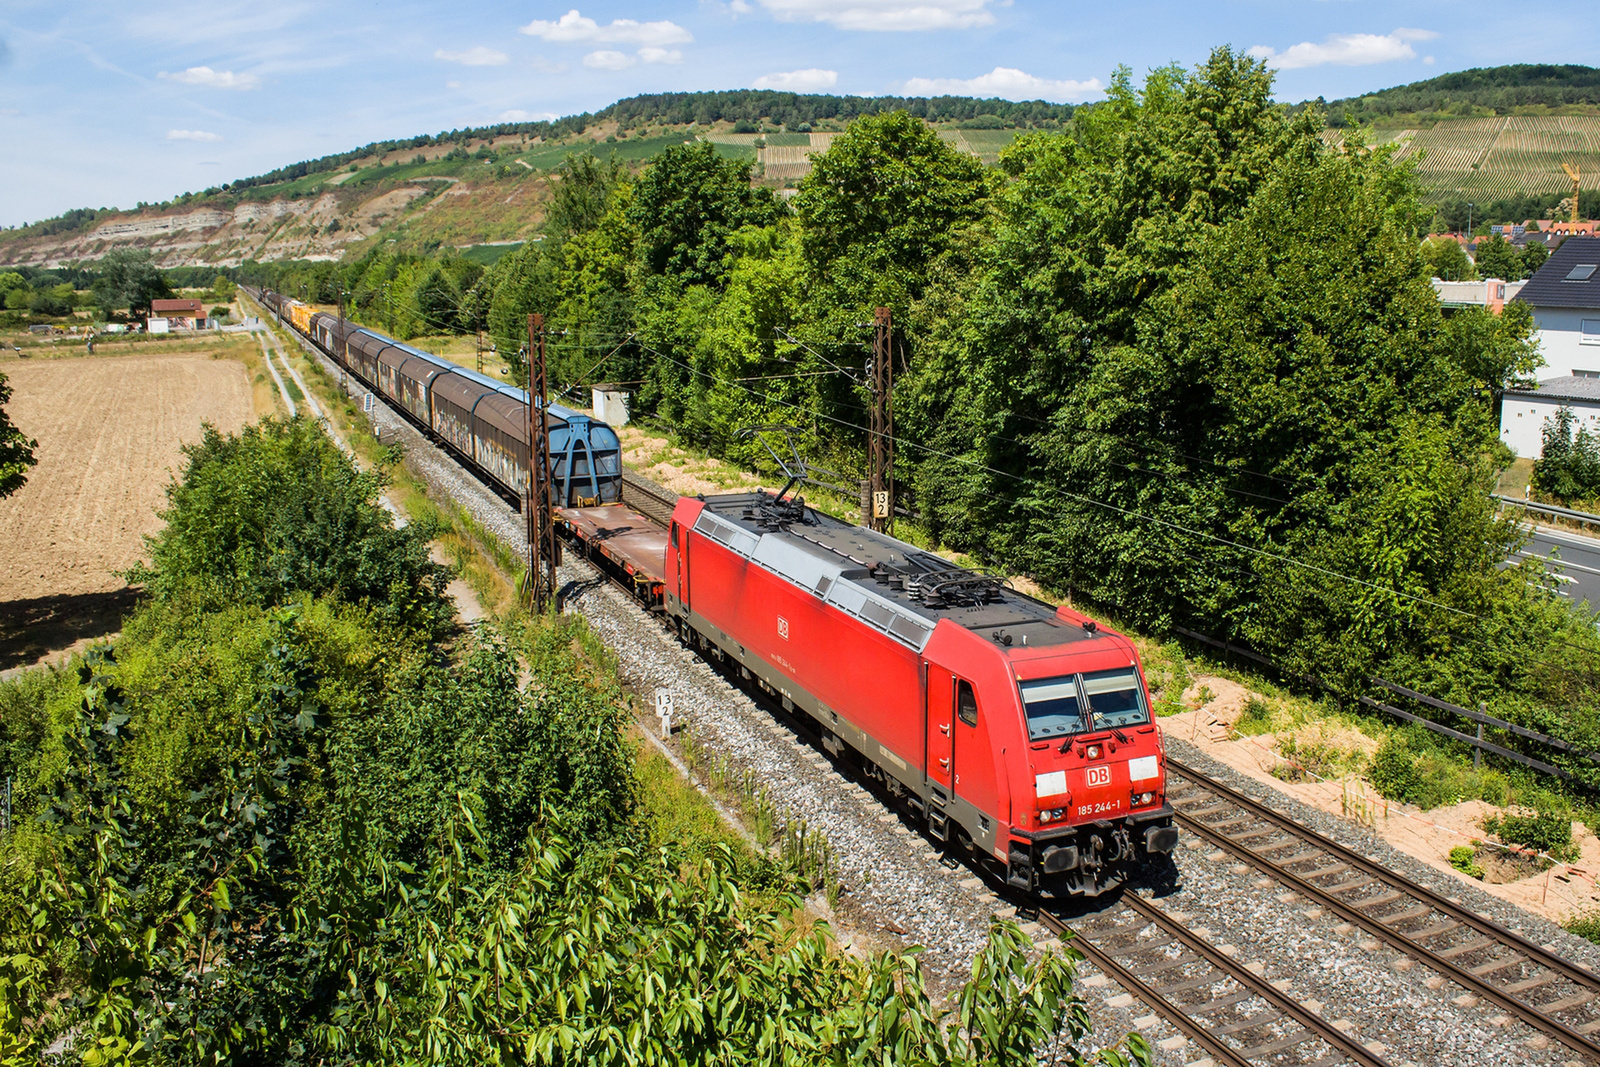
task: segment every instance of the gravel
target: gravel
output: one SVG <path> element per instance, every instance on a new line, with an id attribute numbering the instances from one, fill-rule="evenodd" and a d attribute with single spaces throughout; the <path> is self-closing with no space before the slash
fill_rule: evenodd
<path id="1" fill-rule="evenodd" d="M 623 681 L 646 699 L 659 688 L 672 692 L 677 723 L 694 728 L 699 744 L 729 760 L 734 772 L 757 772 L 781 820 L 797 818 L 828 837 L 844 889 L 835 919 L 842 941 L 903 948 L 924 946 L 921 962 L 933 988 L 946 993 L 966 978 L 993 915 L 1016 916 L 1016 900 L 967 867 L 944 867 L 932 842 L 809 743 L 679 643 L 652 614 L 570 552 L 560 571 L 567 611 L 581 614 L 618 656 Z M 1307 918 L 1308 905 L 1255 873 L 1214 859 L 1211 850 L 1185 839 L 1164 879 L 1158 875 L 1138 888 L 1169 912 L 1187 913 L 1214 943 L 1237 946 L 1240 960 L 1260 964 L 1267 979 L 1288 981 L 1292 994 L 1321 1002 L 1324 1018 L 1349 1020 L 1363 1040 L 1382 1042 L 1390 1063 L 1562 1064 L 1574 1057 L 1556 1042 L 1547 1046 L 1520 1022 L 1504 1022 L 1493 1006 L 1455 1003 L 1462 990 L 1447 983 L 1433 990 L 1425 967 L 1396 968 L 1397 954 L 1326 918 Z M 1167 739 L 1174 755 L 1218 780 L 1287 811 L 1304 824 L 1393 868 L 1588 966 L 1600 966 L 1600 949 L 1473 887 L 1461 885 L 1383 844 L 1354 825 L 1306 807 L 1227 769 L 1176 738 Z M 380 401 L 370 417 L 382 440 L 406 445 L 406 465 L 435 492 L 450 496 L 486 530 L 520 551 L 527 550 L 523 520 L 513 508 Z M 1199 1059 L 1200 1053 L 1086 963 L 1078 980 L 1098 1039 L 1110 1042 L 1136 1027 L 1158 1046 L 1157 1063 L 1179 1065 Z M 325 356 L 313 355 L 337 381 L 341 373 Z M 351 378 L 346 387 L 357 398 L 367 390 Z M 1080 916 L 1117 904 L 1080 906 Z M 1037 925 L 1024 922 L 1024 929 L 1043 938 Z M 655 731 L 653 717 L 640 728 Z"/>

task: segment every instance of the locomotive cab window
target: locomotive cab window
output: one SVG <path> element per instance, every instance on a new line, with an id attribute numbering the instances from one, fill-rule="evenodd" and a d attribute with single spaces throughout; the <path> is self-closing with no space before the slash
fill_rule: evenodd
<path id="1" fill-rule="evenodd" d="M 957 713 L 960 720 L 968 726 L 977 726 L 978 709 L 974 691 L 970 683 L 964 680 L 958 682 L 957 701 Z"/>
<path id="2" fill-rule="evenodd" d="M 1030 741 L 1041 741 L 1084 731 L 1084 718 L 1075 676 L 1069 676 L 1019 682 L 1027 717 Z"/>
<path id="3" fill-rule="evenodd" d="M 1138 673 L 1132 667 L 1114 670 L 1083 674 L 1084 689 L 1098 730 L 1142 725 L 1150 722 Z"/>
<path id="4" fill-rule="evenodd" d="M 670 537 L 672 546 L 675 548 L 679 547 L 679 526 L 675 521 L 670 528 Z"/>

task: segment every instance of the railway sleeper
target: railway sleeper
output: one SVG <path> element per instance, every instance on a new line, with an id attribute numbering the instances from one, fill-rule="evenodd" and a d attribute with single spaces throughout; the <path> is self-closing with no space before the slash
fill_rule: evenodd
<path id="1" fill-rule="evenodd" d="M 1580 992 L 1546 1004 L 1533 1005 L 1537 1010 L 1547 1015 L 1553 1015 L 1588 1003 L 1596 999 L 1596 992 L 1585 990 Z"/>
<path id="2" fill-rule="evenodd" d="M 1258 999 L 1258 993 L 1248 990 L 1226 995 L 1196 1006 L 1183 1008 L 1184 1012 L 1192 1018 L 1222 1010 L 1253 999 Z M 1177 986 L 1161 987 L 1156 991 L 1164 994 L 1169 991 L 1182 991 L 1196 987 L 1200 979 Z M 1206 979 L 1214 983 L 1216 978 Z"/>
<path id="3" fill-rule="evenodd" d="M 1434 952 L 1437 956 L 1443 959 L 1451 959 L 1472 952 L 1493 947 L 1498 943 L 1489 938 L 1479 935 L 1468 941 Z"/>
<path id="4" fill-rule="evenodd" d="M 1559 976 L 1548 972 L 1544 974 L 1508 985 L 1503 988 L 1505 992 L 1517 995 L 1542 987 L 1558 980 Z M 1477 973 L 1475 968 L 1473 973 Z"/>
<path id="5" fill-rule="evenodd" d="M 1241 1050 L 1240 1055 L 1246 1059 L 1253 1060 L 1286 1049 L 1298 1046 L 1312 1040 L 1325 1040 L 1322 1035 L 1304 1027 L 1284 1037 L 1268 1042 Z"/>
<path id="6" fill-rule="evenodd" d="M 1283 1016 L 1275 1011 L 1268 1011 L 1254 1014 L 1236 1022 L 1216 1027 L 1210 1028 L 1210 1032 L 1216 1036 L 1227 1036 L 1232 1034 L 1244 1032 L 1282 1021 Z"/>
<path id="7" fill-rule="evenodd" d="M 1389 926 L 1396 926 L 1401 923 L 1431 914 L 1433 910 L 1431 906 L 1425 905 L 1421 905 L 1396 913 L 1379 917 L 1380 922 Z"/>

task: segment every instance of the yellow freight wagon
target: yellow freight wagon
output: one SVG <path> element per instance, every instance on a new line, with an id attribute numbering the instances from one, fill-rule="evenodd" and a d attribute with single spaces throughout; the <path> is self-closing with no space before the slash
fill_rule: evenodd
<path id="1" fill-rule="evenodd" d="M 289 308 L 290 319 L 300 332 L 308 335 L 310 331 L 310 320 L 315 310 L 310 306 L 298 301 L 291 301 Z"/>

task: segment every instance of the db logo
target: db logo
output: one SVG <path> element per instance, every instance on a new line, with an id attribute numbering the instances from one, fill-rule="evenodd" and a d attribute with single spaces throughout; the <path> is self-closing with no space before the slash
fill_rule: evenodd
<path id="1" fill-rule="evenodd" d="M 1092 766 L 1087 769 L 1087 785 L 1091 787 L 1102 786 L 1107 786 L 1111 784 L 1111 770 L 1109 766 Z"/>
<path id="2" fill-rule="evenodd" d="M 777 632 L 781 639 L 789 640 L 789 624 L 786 618 L 779 616 L 777 619 Z"/>

